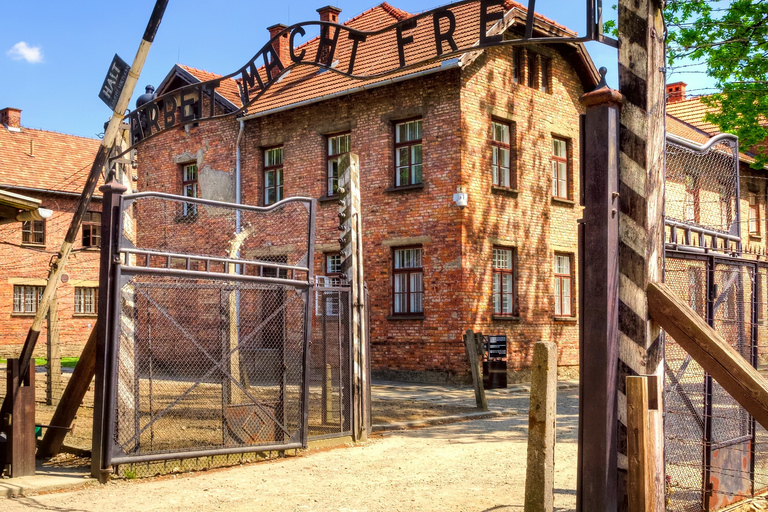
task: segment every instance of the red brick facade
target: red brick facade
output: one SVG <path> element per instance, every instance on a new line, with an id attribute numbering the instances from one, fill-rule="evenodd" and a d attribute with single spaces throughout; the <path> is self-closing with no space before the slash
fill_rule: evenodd
<path id="1" fill-rule="evenodd" d="M 327 136 L 349 132 L 352 150 L 360 158 L 366 283 L 370 291 L 372 366 L 375 374 L 403 378 L 426 379 L 464 379 L 468 370 L 461 336 L 469 328 L 485 334 L 507 334 L 509 345 L 509 366 L 515 370 L 529 365 L 533 341 L 552 340 L 560 345 L 559 365 L 578 365 L 577 260 L 578 176 L 579 98 L 587 87 L 595 84 L 592 62 L 583 57 L 578 72 L 572 55 L 546 48 L 530 47 L 536 75 L 530 88 L 526 66 L 513 84 L 513 51 L 508 47 L 487 50 L 458 64 L 405 80 L 279 112 L 245 116 L 239 142 L 243 204 L 264 205 L 264 149 L 283 147 L 284 197 L 304 196 L 318 199 L 315 272 L 324 276 L 325 254 L 338 251 L 338 203 L 327 195 Z M 139 189 L 181 194 L 181 167 L 186 160 L 203 167 L 235 173 L 240 121 L 226 118 L 163 134 L 139 146 Z M 406 316 L 393 313 L 393 252 L 402 247 L 421 247 L 423 258 L 423 314 Z M 423 182 L 419 185 L 395 188 L 395 124 L 414 119 L 422 120 Z M 515 254 L 516 307 L 514 315 L 494 317 L 492 301 L 493 247 L 511 249 Z M 513 187 L 493 187 L 491 176 L 491 124 L 493 120 L 510 124 Z M 556 253 L 570 257 L 570 312 L 562 318 L 555 318 L 554 261 Z M 568 199 L 552 199 L 552 137 L 567 141 Z M 469 196 L 466 208 L 459 208 L 452 197 L 461 189 Z M 200 183 L 200 194 L 205 196 L 205 183 Z M 160 86 L 159 94 L 173 89 Z M 522 51 L 519 61 L 528 62 Z"/>
<path id="2" fill-rule="evenodd" d="M 70 223 L 81 190 L 99 144 L 97 140 L 26 128 L 21 125 L 20 109 L 4 109 L 0 129 L 0 188 L 40 200 L 42 207 L 53 211 L 52 216 L 44 221 L 44 243 L 38 245 L 34 239 L 23 241 L 21 222 L 0 225 L 0 358 L 17 357 L 33 320 L 34 313 L 24 310 L 29 308 L 14 302 L 14 287 L 19 293 L 22 287 L 45 286 L 50 262 L 58 251 Z M 68 282 L 60 284 L 57 294 L 59 309 L 59 335 L 62 356 L 78 356 L 96 320 L 96 313 L 79 313 L 75 311 L 75 293 L 80 288 L 95 289 L 98 285 L 99 248 L 83 248 L 81 232 L 65 268 Z M 44 356 L 46 351 L 46 328 L 44 328 L 34 355 Z M 95 198 L 88 211 L 101 212 L 100 198 Z"/>

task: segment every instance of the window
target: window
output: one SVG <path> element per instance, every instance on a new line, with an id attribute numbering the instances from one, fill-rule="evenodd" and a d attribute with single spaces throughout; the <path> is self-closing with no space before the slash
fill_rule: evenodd
<path id="1" fill-rule="evenodd" d="M 572 316 L 571 299 L 572 282 L 571 277 L 571 255 L 556 254 L 554 262 L 555 286 L 555 316 L 563 317 L 568 316 Z"/>
<path id="2" fill-rule="evenodd" d="M 510 166 L 510 155 L 511 151 L 510 136 L 510 124 L 492 121 L 492 167 L 493 185 L 510 188 L 512 185 L 512 180 Z"/>
<path id="3" fill-rule="evenodd" d="M 564 199 L 569 199 L 569 169 L 567 155 L 567 141 L 563 139 L 553 138 L 552 169 L 552 193 L 554 197 Z"/>
<path id="4" fill-rule="evenodd" d="M 74 314 L 90 314 L 94 315 L 97 313 L 98 293 L 98 288 L 94 287 L 75 287 L 75 291 Z"/>
<path id="5" fill-rule="evenodd" d="M 536 88 L 537 83 L 537 79 L 536 54 L 532 52 L 527 52 L 527 72 L 528 70 L 527 83 L 528 87 L 532 88 Z"/>
<path id="6" fill-rule="evenodd" d="M 36 313 L 41 298 L 45 287 L 39 286 L 30 286 L 14 285 L 14 290 L 13 313 Z"/>
<path id="7" fill-rule="evenodd" d="M 339 167 L 342 157 L 350 151 L 350 134 L 342 134 L 328 137 L 328 147 L 327 178 L 327 195 L 332 196 L 338 194 L 338 187 Z"/>
<path id="8" fill-rule="evenodd" d="M 97 212 L 87 211 L 83 219 L 82 228 L 82 243 L 83 247 L 100 247 L 101 229 L 101 213 Z"/>
<path id="9" fill-rule="evenodd" d="M 27 244 L 45 245 L 45 220 L 40 220 L 38 221 L 26 221 L 22 223 L 22 243 Z"/>
<path id="10" fill-rule="evenodd" d="M 331 278 L 328 284 L 335 286 L 339 285 L 341 281 L 342 271 L 342 257 L 340 253 L 327 253 L 325 256 L 325 275 Z"/>
<path id="11" fill-rule="evenodd" d="M 393 300 L 393 310 L 395 314 L 407 315 L 411 314 L 415 315 L 423 313 L 423 281 L 422 248 L 404 248 L 394 250 L 394 277 Z"/>
<path id="12" fill-rule="evenodd" d="M 541 74 L 539 88 L 542 92 L 549 93 L 550 91 L 550 66 L 551 62 L 549 58 L 541 57 L 540 64 Z"/>
<path id="13" fill-rule="evenodd" d="M 395 124 L 395 159 L 396 167 L 395 186 L 398 187 L 418 184 L 422 183 L 422 119 Z"/>
<path id="14" fill-rule="evenodd" d="M 196 164 L 183 165 L 182 172 L 182 195 L 186 197 L 198 198 L 198 169 Z M 183 216 L 195 215 L 197 212 L 197 205 L 193 203 L 183 203 Z"/>
<path id="15" fill-rule="evenodd" d="M 264 204 L 269 205 L 273 204 L 283 199 L 283 147 L 277 147 L 264 150 L 265 159 L 264 164 Z"/>
<path id="16" fill-rule="evenodd" d="M 520 83 L 521 75 L 521 57 L 522 53 L 519 48 L 513 48 L 512 53 L 512 79 L 513 83 Z"/>
<path id="17" fill-rule="evenodd" d="M 753 193 L 749 193 L 748 197 L 749 199 L 749 234 L 753 236 L 760 236 L 759 208 L 759 204 L 757 194 Z"/>
<path id="18" fill-rule="evenodd" d="M 325 256 L 324 268 L 325 276 L 316 276 L 316 282 L 317 286 L 332 287 L 340 286 L 342 282 L 342 257 L 340 253 L 327 253 Z M 321 293 L 316 291 L 315 300 L 315 314 L 319 316 L 324 313 L 325 316 L 339 316 L 340 291 L 324 291 Z"/>
<path id="19" fill-rule="evenodd" d="M 508 248 L 500 248 L 494 247 L 492 263 L 493 267 L 493 314 L 500 316 L 513 316 L 515 312 L 514 289 L 515 278 L 514 274 L 515 266 L 515 258 L 514 249 Z"/>

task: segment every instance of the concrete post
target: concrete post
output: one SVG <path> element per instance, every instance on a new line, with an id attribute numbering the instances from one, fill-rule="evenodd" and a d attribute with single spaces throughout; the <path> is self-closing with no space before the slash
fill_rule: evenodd
<path id="1" fill-rule="evenodd" d="M 557 345 L 552 342 L 536 342 L 534 346 L 529 414 L 529 427 L 524 512 L 553 512 L 554 477 L 554 459 L 556 416 L 557 361 Z"/>
<path id="2" fill-rule="evenodd" d="M 61 397 L 61 362 L 59 336 L 58 303 L 56 294 L 54 294 L 49 307 L 47 326 L 47 355 L 46 370 L 47 374 L 46 387 L 46 405 L 58 405 Z"/>

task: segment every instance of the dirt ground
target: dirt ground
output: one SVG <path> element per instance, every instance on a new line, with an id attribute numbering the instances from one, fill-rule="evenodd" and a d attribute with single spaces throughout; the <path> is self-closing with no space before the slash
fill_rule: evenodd
<path id="1" fill-rule="evenodd" d="M 440 511 L 523 511 L 527 437 L 527 397 L 522 393 L 505 398 L 505 406 L 519 410 L 518 416 L 471 421 L 415 430 L 393 432 L 378 436 L 361 445 L 312 452 L 295 457 L 225 469 L 150 479 L 116 481 L 107 485 L 87 487 L 81 490 L 16 499 L 0 499 L 0 510 L 11 512 L 31 510 L 52 510 L 76 512 L 117 510 L 165 511 L 212 510 L 281 512 L 286 511 L 357 511 L 361 512 Z M 558 439 L 555 474 L 555 508 L 559 511 L 575 510 L 577 390 L 560 391 L 558 402 Z"/>

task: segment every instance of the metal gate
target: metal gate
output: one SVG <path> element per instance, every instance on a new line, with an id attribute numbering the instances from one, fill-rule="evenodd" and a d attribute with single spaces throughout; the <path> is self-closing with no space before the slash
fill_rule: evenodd
<path id="1" fill-rule="evenodd" d="M 666 153 L 665 212 L 666 243 L 665 282 L 747 360 L 759 368 L 765 303 L 766 263 L 743 257 L 741 236 L 740 185 L 737 139 L 729 135 L 721 135 L 700 146 L 668 136 Z M 761 449 L 766 443 L 766 434 L 736 401 L 699 366 L 670 336 L 665 337 L 665 365 L 664 418 L 667 510 L 682 511 L 717 511 L 760 492 L 766 488 L 768 458 Z"/>
<path id="2" fill-rule="evenodd" d="M 97 378 L 93 460 L 107 473 L 117 466 L 167 460 L 274 451 L 305 447 L 310 436 L 343 435 L 350 430 L 351 404 L 350 307 L 348 286 L 317 287 L 313 281 L 315 201 L 307 198 L 293 198 L 262 208 L 155 193 L 122 195 L 111 210 L 113 236 L 109 236 L 112 258 L 105 313 L 106 335 L 99 356 L 104 364 Z"/>

